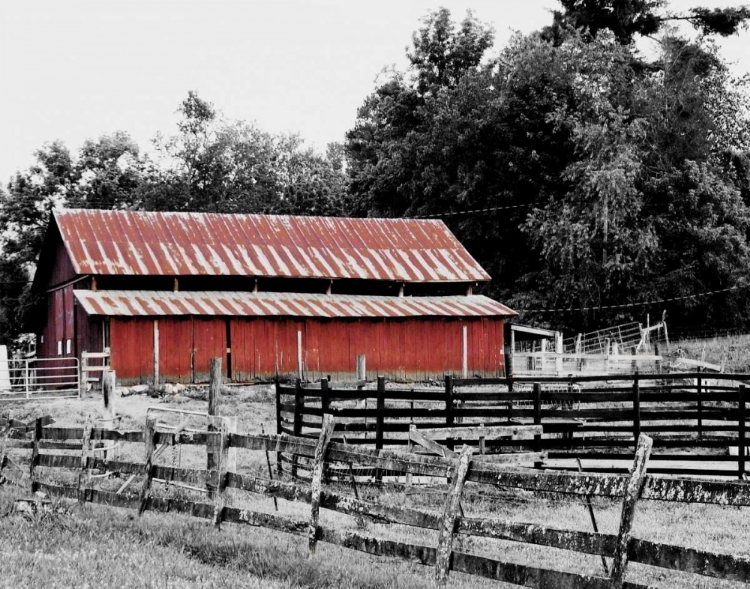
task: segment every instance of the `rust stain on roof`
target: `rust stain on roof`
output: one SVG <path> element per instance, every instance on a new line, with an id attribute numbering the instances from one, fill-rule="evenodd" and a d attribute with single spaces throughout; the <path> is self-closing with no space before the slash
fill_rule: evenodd
<path id="1" fill-rule="evenodd" d="M 382 280 L 413 282 L 486 282 L 491 278 L 458 241 L 441 220 L 331 218 L 260 215 L 226 215 L 203 213 L 169 213 L 87 210 L 64 210 L 55 212 L 54 216 L 77 274 L 111 275 L 240 276 Z"/>
<path id="2" fill-rule="evenodd" d="M 88 315 L 121 316 L 183 316 L 187 315 L 208 316 L 278 316 L 324 318 L 444 317 L 509 317 L 517 314 L 504 305 L 482 295 L 419 297 L 395 297 L 282 293 L 219 292 L 215 291 L 181 292 L 147 291 L 101 291 L 75 290 L 74 295 Z"/>

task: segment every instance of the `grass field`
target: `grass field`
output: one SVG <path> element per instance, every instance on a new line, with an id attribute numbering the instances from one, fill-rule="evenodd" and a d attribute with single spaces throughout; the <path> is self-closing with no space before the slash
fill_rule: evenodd
<path id="1" fill-rule="evenodd" d="M 371 588 L 432 587 L 432 571 L 426 567 L 321 544 L 316 559 L 308 560 L 305 539 L 257 528 L 224 524 L 219 532 L 208 523 L 177 515 L 144 514 L 140 519 L 132 511 L 53 500 L 51 511 L 30 515 L 13 512 L 13 499 L 26 494 L 20 485 L 0 485 L 0 587 L 72 586 L 177 587 Z M 633 535 L 654 541 L 750 557 L 750 512 L 746 509 L 641 502 Z M 463 504 L 466 515 L 500 518 L 591 532 L 588 508 L 582 501 L 520 496 L 502 501 L 488 500 L 479 485 L 467 484 Z M 463 538 L 455 549 L 521 564 L 602 576 L 601 558 L 511 542 Z M 275 432 L 275 408 L 271 387 L 226 389 L 219 413 L 238 417 L 239 432 Z M 101 399 L 93 392 L 81 399 L 0 404 L 0 413 L 25 421 L 50 413 L 59 425 L 77 425 L 102 416 Z M 179 396 L 154 399 L 145 396 L 115 397 L 117 413 L 123 415 L 122 429 L 140 429 L 144 426 L 146 409 L 151 406 L 206 411 L 206 401 L 201 391 L 192 388 Z M 435 532 L 394 525 L 366 523 L 345 515 L 321 510 L 321 525 L 366 532 L 377 537 L 435 546 Z M 631 564 L 628 580 L 665 587 L 736 587 L 740 584 Z M 391 504 L 411 505 L 440 512 L 443 498 L 439 493 L 407 495 L 400 489 L 383 490 L 373 487 L 360 490 L 368 497 Z M 621 509 L 618 502 L 599 500 L 593 503 L 601 532 L 616 533 Z M 163 464 L 177 459 L 184 468 L 205 468 L 205 449 L 188 448 L 180 455 L 164 453 Z M 265 454 L 243 450 L 238 456 L 239 471 L 266 474 Z M 273 513 L 273 501 L 232 493 L 231 504 Z M 505 585 L 459 574 L 451 574 L 449 587 L 496 587 Z M 278 500 L 280 514 L 297 519 L 307 519 L 308 505 Z M 122 447 L 123 458 L 142 460 L 143 446 Z M 7 473 L 22 482 L 19 471 L 12 469 Z"/>

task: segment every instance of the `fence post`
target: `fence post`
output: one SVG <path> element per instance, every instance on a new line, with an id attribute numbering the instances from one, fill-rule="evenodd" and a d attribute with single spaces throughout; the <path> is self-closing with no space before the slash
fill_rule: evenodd
<path id="1" fill-rule="evenodd" d="M 698 436 L 701 440 L 703 436 L 702 409 L 702 376 L 700 375 L 701 367 L 697 368 L 699 375 L 697 379 L 697 402 L 698 424 Z"/>
<path id="2" fill-rule="evenodd" d="M 637 502 L 640 496 L 645 480 L 647 465 L 653 442 L 651 438 L 642 434 L 639 439 L 632 468 L 630 472 L 630 477 L 625 492 L 618 535 L 610 580 L 610 589 L 622 589 L 626 570 L 628 563 L 628 551 Z"/>
<path id="3" fill-rule="evenodd" d="M 88 483 L 88 479 L 87 474 L 89 473 L 88 466 L 88 460 L 91 455 L 91 442 L 92 432 L 91 417 L 88 416 L 84 427 L 83 434 L 81 454 L 81 465 L 79 470 L 77 496 L 78 503 L 81 504 L 85 502 L 85 484 Z"/>
<path id="4" fill-rule="evenodd" d="M 745 472 L 746 456 L 746 385 L 740 385 L 738 391 L 738 475 L 741 480 Z"/>
<path id="5" fill-rule="evenodd" d="M 454 417 L 453 413 L 454 403 L 454 378 L 450 375 L 446 375 L 445 380 L 446 402 L 446 427 L 450 427 L 454 425 Z M 448 438 L 445 442 L 447 447 L 452 450 L 454 449 L 454 443 L 452 438 Z"/>
<path id="6" fill-rule="evenodd" d="M 302 426 L 302 421 L 304 410 L 304 397 L 301 384 L 301 379 L 297 378 L 295 381 L 295 398 L 293 424 L 293 434 L 296 438 L 300 435 Z M 297 478 L 297 471 L 298 455 L 293 453 L 292 460 L 292 477 Z"/>
<path id="7" fill-rule="evenodd" d="M 282 435 L 281 422 L 281 389 L 278 377 L 276 377 L 275 382 L 276 406 L 276 435 Z M 282 470 L 281 452 L 276 452 L 276 459 L 277 473 L 281 476 L 283 468 Z"/>
<path id="8" fill-rule="evenodd" d="M 321 405 L 323 416 L 329 411 L 329 406 L 330 402 L 329 395 L 329 381 L 325 378 L 321 378 Z"/>
<path id="9" fill-rule="evenodd" d="M 144 469 L 145 478 L 139 496 L 140 501 L 138 513 L 139 517 L 146 510 L 153 476 L 152 464 L 155 447 L 155 424 L 156 422 L 154 418 L 147 419 L 144 433 L 145 455 L 146 453 Z"/>
<path id="10" fill-rule="evenodd" d="M 0 434 L 0 486 L 4 481 L 2 474 L 6 461 L 6 451 L 7 441 L 10 431 L 11 427 L 9 418 L 8 422 L 7 427 L 4 428 Z"/>
<path id="11" fill-rule="evenodd" d="M 102 392 L 104 415 L 104 419 L 113 420 L 115 414 L 113 406 L 113 399 L 115 384 L 115 372 L 110 370 L 104 370 L 102 377 Z"/>
<path id="12" fill-rule="evenodd" d="M 88 370 L 87 372 L 88 364 L 88 356 L 86 351 L 81 352 L 81 359 L 79 367 L 79 398 L 83 396 L 86 391 L 87 380 Z"/>
<path id="13" fill-rule="evenodd" d="M 377 403 L 376 426 L 376 442 L 375 446 L 376 450 L 381 450 L 383 447 L 384 433 L 384 413 L 385 407 L 386 379 L 382 376 L 378 376 L 377 381 Z M 382 481 L 382 471 L 378 468 L 376 471 L 376 480 Z"/>
<path id="14" fill-rule="evenodd" d="M 42 427 L 42 418 L 37 418 L 34 422 L 34 434 L 33 438 L 32 451 L 29 474 L 30 474 L 30 494 L 32 495 L 36 492 L 35 468 L 39 458 L 39 442 L 41 439 L 43 434 Z"/>
<path id="15" fill-rule="evenodd" d="M 209 440 L 211 440 L 210 432 L 219 432 L 221 428 L 221 423 L 217 429 L 216 423 L 218 422 L 214 418 L 218 413 L 218 407 L 220 402 L 221 392 L 221 366 L 222 362 L 221 358 L 212 358 L 210 361 L 210 377 L 208 401 L 208 424 Z M 216 487 L 210 475 L 211 471 L 218 471 L 220 460 L 217 450 L 218 446 L 214 440 L 213 444 L 209 441 L 206 446 L 207 452 L 207 481 L 208 497 L 213 501 L 216 497 Z"/>
<path id="16" fill-rule="evenodd" d="M 215 464 L 216 470 L 207 472 L 207 480 L 215 480 L 214 512 L 213 523 L 216 528 L 220 529 L 225 503 L 226 476 L 228 469 L 229 447 L 229 421 L 225 418 L 216 418 L 219 422 L 219 431 L 218 444 L 213 447 Z M 209 438 L 209 445 L 212 440 Z"/>
<path id="17" fill-rule="evenodd" d="M 457 516 L 460 509 L 460 502 L 466 476 L 468 472 L 472 451 L 471 447 L 464 445 L 457 462 L 451 488 L 448 493 L 440 522 L 438 543 L 436 551 L 436 583 L 438 587 L 445 587 L 451 566 L 451 560 L 454 534 Z"/>
<path id="18" fill-rule="evenodd" d="M 541 384 L 537 382 L 533 384 L 534 408 L 534 425 L 542 425 L 541 408 Z M 542 448 L 542 435 L 535 435 L 534 437 L 535 443 L 535 452 L 541 452 Z M 534 468 L 541 468 L 543 462 L 534 462 Z"/>
<path id="19" fill-rule="evenodd" d="M 329 414 L 323 416 L 321 432 L 315 450 L 313 461 L 311 483 L 311 512 L 308 535 L 309 546 L 308 558 L 312 558 L 315 554 L 316 550 L 320 503 L 325 453 L 332 436 L 334 428 L 334 418 Z"/>
<path id="20" fill-rule="evenodd" d="M 636 449 L 639 442 L 639 437 L 641 433 L 640 402 L 640 397 L 639 376 L 637 370 L 634 375 L 633 388 L 633 424 L 634 446 Z"/>

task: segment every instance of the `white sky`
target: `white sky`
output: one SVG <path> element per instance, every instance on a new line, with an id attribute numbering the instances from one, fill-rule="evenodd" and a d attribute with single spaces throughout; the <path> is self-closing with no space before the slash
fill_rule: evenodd
<path id="1" fill-rule="evenodd" d="M 50 140 L 62 139 L 73 152 L 87 139 L 118 130 L 127 131 L 144 150 L 158 130 L 167 135 L 176 132 L 176 108 L 192 89 L 230 118 L 254 121 L 267 132 L 299 132 L 306 141 L 322 150 L 329 141 L 342 141 L 346 131 L 353 126 L 357 109 L 374 87 L 375 76 L 386 66 L 406 67 L 405 50 L 423 15 L 444 5 L 450 9 L 455 20 L 461 20 L 470 7 L 479 19 L 495 25 L 497 49 L 505 44 L 512 31 L 534 31 L 551 22 L 550 9 L 559 8 L 556 0 L 295 0 L 173 0 L 0 0 L 0 183 L 4 186 L 14 172 L 31 165 L 34 151 Z M 738 74 L 750 71 L 750 31 L 722 42 L 725 57 L 735 62 Z M 672 0 L 674 10 L 697 5 L 713 7 L 742 4 L 731 0 Z"/>

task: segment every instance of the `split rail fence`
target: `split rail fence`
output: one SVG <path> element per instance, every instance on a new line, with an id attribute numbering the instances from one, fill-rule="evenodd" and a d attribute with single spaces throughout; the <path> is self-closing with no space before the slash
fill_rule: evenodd
<path id="1" fill-rule="evenodd" d="M 659 543 L 633 537 L 631 527 L 637 502 L 651 500 L 685 503 L 703 503 L 742 507 L 750 506 L 750 484 L 744 482 L 664 478 L 646 474 L 652 440 L 641 433 L 630 472 L 626 475 L 545 471 L 497 464 L 472 456 L 474 449 L 465 445 L 455 458 L 399 453 L 330 441 L 337 424 L 332 416 L 325 416 L 318 438 L 230 433 L 225 418 L 209 417 L 210 427 L 200 431 L 164 426 L 149 417 L 144 431 L 123 431 L 93 427 L 61 428 L 39 419 L 27 426 L 0 420 L 0 476 L 20 467 L 8 461 L 8 450 L 29 450 L 26 485 L 33 499 L 38 491 L 75 500 L 137 510 L 185 514 L 213 522 L 216 527 L 225 522 L 261 527 L 307 538 L 311 556 L 320 541 L 376 555 L 397 558 L 433 567 L 436 585 L 444 585 L 450 570 L 531 587 L 593 588 L 645 586 L 624 580 L 630 562 L 717 578 L 750 583 L 750 559 L 724 554 Z M 563 494 L 578 498 L 603 497 L 623 501 L 618 535 L 578 531 L 498 519 L 462 516 L 460 502 L 465 485 L 479 485 L 541 493 Z M 324 464 L 355 464 L 408 475 L 449 480 L 448 492 L 441 512 L 367 501 L 324 487 Z M 480 537 L 527 543 L 612 558 L 607 576 L 578 574 L 458 552 L 453 545 L 457 537 Z M 312 461 L 310 485 L 236 473 L 228 457 L 231 448 L 304 456 Z M 319 525 L 320 508 L 384 523 L 434 530 L 438 536 L 434 546 L 417 545 Z M 228 505 L 228 488 L 266 497 L 310 504 L 309 518 L 303 520 Z M 155 464 L 161 450 L 178 445 L 206 446 L 208 467 L 203 471 Z M 144 444 L 144 463 L 107 459 L 100 445 L 106 441 Z M 205 501 L 160 497 L 157 487 L 162 483 L 180 484 L 205 493 Z M 104 490 L 101 482 L 117 475 L 128 480 L 116 490 Z M 63 470 L 74 483 L 65 485 L 54 479 Z"/>
<path id="2" fill-rule="evenodd" d="M 392 388 L 380 377 L 375 388 L 346 389 L 332 386 L 324 379 L 319 385 L 276 385 L 277 433 L 306 438 L 317 438 L 324 414 L 336 417 L 333 440 L 351 445 L 396 449 L 408 444 L 411 425 L 435 430 L 433 438 L 450 449 L 465 443 L 478 449 L 478 442 L 449 433 L 457 425 L 472 427 L 484 426 L 541 425 L 543 434 L 524 440 L 501 438 L 486 441 L 486 453 L 498 455 L 509 452 L 547 452 L 541 468 L 577 470 L 577 460 L 583 461 L 587 472 L 626 473 L 635 456 L 637 441 L 642 432 L 653 438 L 652 473 L 743 478 L 747 465 L 747 393 L 744 381 L 750 382 L 750 375 L 694 372 L 677 374 L 612 375 L 595 377 L 486 379 L 459 379 L 447 376 L 443 388 Z M 293 462 L 293 457 L 281 456 L 281 463 Z"/>

